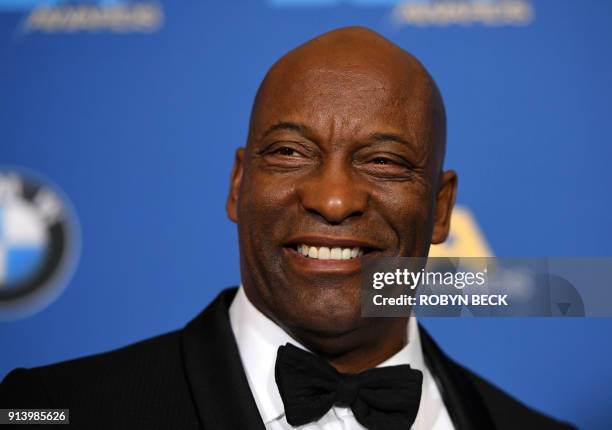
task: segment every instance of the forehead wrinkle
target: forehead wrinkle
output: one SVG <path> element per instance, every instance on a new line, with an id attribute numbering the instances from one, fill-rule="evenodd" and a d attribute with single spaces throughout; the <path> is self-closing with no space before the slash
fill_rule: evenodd
<path id="1" fill-rule="evenodd" d="M 322 66 L 310 69 L 306 71 L 306 76 L 315 75 L 331 75 L 333 80 L 339 78 L 353 82 L 361 80 L 364 81 L 364 87 L 385 87 L 384 79 L 378 79 L 376 75 L 370 72 L 365 72 L 355 67 L 349 67 L 345 65 L 341 69 L 337 66 Z"/>

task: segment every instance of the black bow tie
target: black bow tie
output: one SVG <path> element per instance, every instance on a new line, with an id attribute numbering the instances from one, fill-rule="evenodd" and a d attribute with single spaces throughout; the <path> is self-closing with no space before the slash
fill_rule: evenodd
<path id="1" fill-rule="evenodd" d="M 278 349 L 275 371 L 276 382 L 283 402 L 287 421 L 294 427 L 318 420 L 335 404 L 350 406 L 357 421 L 370 430 L 409 430 L 416 417 L 421 396 L 422 372 L 407 365 L 392 366 L 370 369 L 358 374 L 341 374 L 325 361 L 310 353 L 288 343 Z"/>

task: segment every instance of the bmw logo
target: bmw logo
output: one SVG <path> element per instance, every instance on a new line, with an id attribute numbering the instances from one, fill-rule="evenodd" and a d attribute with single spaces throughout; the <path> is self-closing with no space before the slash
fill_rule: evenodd
<path id="1" fill-rule="evenodd" d="M 30 172 L 12 169 L 0 169 L 0 318 L 22 317 L 42 309 L 57 297 L 67 282 L 76 261 L 78 245 L 77 235 L 78 231 L 76 219 L 71 206 L 61 191 L 51 183 Z"/>

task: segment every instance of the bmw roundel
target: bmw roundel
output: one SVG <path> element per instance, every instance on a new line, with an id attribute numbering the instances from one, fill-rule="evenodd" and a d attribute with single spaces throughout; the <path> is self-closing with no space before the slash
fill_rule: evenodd
<path id="1" fill-rule="evenodd" d="M 74 263 L 78 246 L 76 219 L 69 203 L 57 187 L 30 172 L 0 168 L 0 318 L 7 317 L 22 316 L 41 309 L 57 297 L 65 285 Z"/>

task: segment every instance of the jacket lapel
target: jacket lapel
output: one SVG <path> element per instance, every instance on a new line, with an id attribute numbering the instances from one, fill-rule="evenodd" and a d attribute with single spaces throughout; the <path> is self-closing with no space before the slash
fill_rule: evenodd
<path id="1" fill-rule="evenodd" d="M 264 430 L 263 424 L 244 371 L 229 321 L 228 310 L 237 288 L 225 290 L 200 314 L 183 329 L 181 335 L 182 353 L 187 377 L 201 425 L 205 429 L 231 429 Z"/>
<path id="2" fill-rule="evenodd" d="M 456 429 L 460 430 L 483 429 L 494 429 L 495 427 L 486 405 L 469 378 L 467 371 L 454 362 L 444 354 L 423 327 L 419 325 L 423 351 L 428 367 L 440 384 L 440 390 L 447 409 Z"/>

